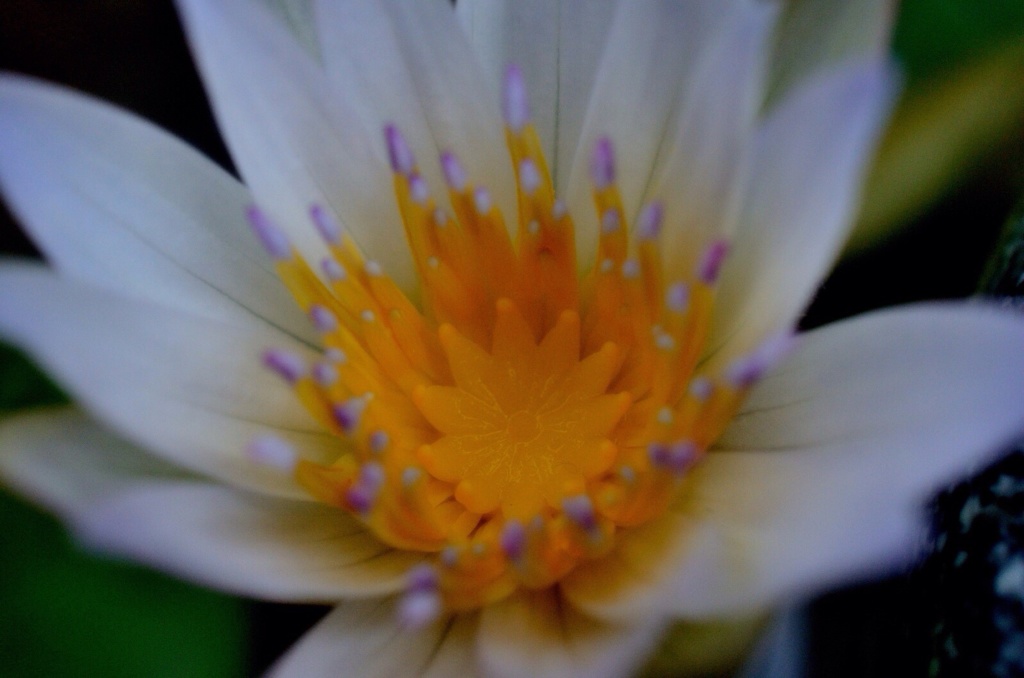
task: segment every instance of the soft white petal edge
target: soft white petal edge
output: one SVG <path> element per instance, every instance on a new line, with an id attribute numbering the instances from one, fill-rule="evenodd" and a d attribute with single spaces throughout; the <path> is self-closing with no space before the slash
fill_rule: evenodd
<path id="1" fill-rule="evenodd" d="M 835 260 L 851 228 L 866 167 L 895 95 L 896 79 L 891 63 L 883 59 L 854 60 L 822 71 L 799 87 L 773 109 L 754 139 L 748 175 L 741 180 L 745 193 L 730 255 L 724 265 L 716 303 L 717 309 L 707 347 L 714 353 L 706 369 L 713 371 L 738 353 L 746 352 L 768 335 L 792 327 Z"/>
<path id="2" fill-rule="evenodd" d="M 163 463 L 102 428 L 92 419 L 70 407 L 17 415 L 0 423 L 0 475 L 13 487 L 58 513 L 88 547 L 136 560 L 205 585 L 248 596 L 291 601 L 332 601 L 344 597 L 381 595 L 396 592 L 404 583 L 405 573 L 416 561 L 415 555 L 399 553 L 375 540 L 356 522 L 334 509 L 309 503 L 261 497 L 201 481 Z"/>
<path id="3" fill-rule="evenodd" d="M 577 147 L 584 116 L 618 0 L 460 0 L 456 5 L 456 13 L 467 34 L 496 97 L 508 66 L 513 63 L 522 69 L 529 97 L 532 121 L 541 139 L 557 193 L 563 192 Z"/>
<path id="4" fill-rule="evenodd" d="M 917 554 L 924 532 L 924 504 L 938 489 L 989 460 L 1024 429 L 1024 317 L 980 304 L 930 304 L 870 314 L 806 334 L 799 349 L 778 371 L 759 384 L 718 446 L 694 472 L 682 499 L 667 518 L 625 535 L 619 550 L 566 582 L 571 600 L 596 615 L 631 619 L 657 613 L 700 617 L 760 608 L 789 595 L 798 595 L 904 564 Z"/>
<path id="5" fill-rule="evenodd" d="M 281 284 L 246 223 L 243 211 L 252 198 L 241 184 L 191 148 L 145 121 L 86 96 L 24 77 L 3 74 L 0 83 L 0 185 L 33 240 L 62 273 L 102 286 L 217 318 L 263 319 L 312 344 L 315 335 Z"/>
<path id="6" fill-rule="evenodd" d="M 297 248 L 315 267 L 327 253 L 308 213 L 313 204 L 330 208 L 370 259 L 377 260 L 398 283 L 409 290 L 413 281 L 413 271 L 392 192 L 382 128 L 368 128 L 365 121 L 373 116 L 365 99 L 333 90 L 321 66 L 265 7 L 247 0 L 177 0 L 184 25 L 223 135 L 241 174 L 259 204 L 285 228 Z"/>
<path id="7" fill-rule="evenodd" d="M 244 453 L 253 438 L 270 432 L 295 444 L 299 454 L 323 461 L 331 458 L 336 440 L 314 422 L 287 386 L 261 366 L 260 354 L 269 347 L 284 346 L 303 354 L 306 348 L 287 335 L 261 324 L 233 325 L 64 279 L 40 265 L 9 263 L 0 264 L 0 334 L 29 352 L 88 410 L 135 443 L 176 464 L 227 482 L 286 496 L 306 497 L 290 475 L 255 464 Z"/>
<path id="8" fill-rule="evenodd" d="M 404 628 L 400 625 L 393 600 L 343 601 L 297 643 L 269 672 L 270 678 L 306 678 L 324 676 L 344 676 L 348 678 L 391 678 L 395 676 L 416 676 L 424 678 L 473 677 L 480 675 L 476 667 L 473 644 L 478 615 L 469 615 L 447 618 L 416 630 Z"/>
<path id="9" fill-rule="evenodd" d="M 490 678 L 613 678 L 631 674 L 657 642 L 667 622 L 655 615 L 635 624 L 614 624 L 586 616 L 565 601 L 556 589 L 534 592 L 522 591 L 483 610 L 480 625 L 479 652 L 484 674 Z"/>
<path id="10" fill-rule="evenodd" d="M 778 95 L 821 66 L 839 63 L 849 58 L 884 55 L 886 51 L 898 4 L 897 0 L 859 0 L 855 2 L 836 2 L 832 0 L 791 0 L 785 4 L 785 10 L 775 42 L 775 54 L 773 60 L 773 91 Z"/>

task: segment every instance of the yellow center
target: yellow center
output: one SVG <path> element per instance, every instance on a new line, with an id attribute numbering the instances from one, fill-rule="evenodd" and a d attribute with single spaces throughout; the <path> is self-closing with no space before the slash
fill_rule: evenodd
<path id="1" fill-rule="evenodd" d="M 505 596 L 519 587 L 540 588 L 553 585 L 580 564 L 609 552 L 617 532 L 663 514 L 685 475 L 730 419 L 750 380 L 695 373 L 706 336 L 722 243 L 710 243 L 700 268 L 666 283 L 656 242 L 662 213 L 657 203 L 644 208 L 633 238 L 616 189 L 610 142 L 602 141 L 595 152 L 594 201 L 602 224 L 597 259 L 586 274 L 578 274 L 572 218 L 556 197 L 535 130 L 527 123 L 507 126 L 508 147 L 518 181 L 518 223 L 514 238 L 484 189 L 471 185 L 454 156 L 443 156 L 450 210 L 442 210 L 432 198 L 399 132 L 387 129 L 397 199 L 420 282 L 422 302 L 414 304 L 373 262 L 368 262 L 322 209 L 312 213 L 334 257 L 324 263 L 325 284 L 294 250 L 278 249 L 277 270 L 322 334 L 325 359 L 308 370 L 282 369 L 309 410 L 339 437 L 337 461 L 327 466 L 300 460 L 295 477 L 315 498 L 353 513 L 388 545 L 424 553 L 431 570 L 409 586 L 428 590 L 449 610 L 473 608 Z"/>

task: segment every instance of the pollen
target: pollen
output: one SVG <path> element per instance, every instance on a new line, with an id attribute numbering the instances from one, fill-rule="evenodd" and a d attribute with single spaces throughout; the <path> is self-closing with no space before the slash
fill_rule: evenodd
<path id="1" fill-rule="evenodd" d="M 598 139 L 589 166 L 600 233 L 595 261 L 577 263 L 572 215 L 557 197 L 539 139 L 530 121 L 523 75 L 513 66 L 506 74 L 504 104 L 507 146 L 517 184 L 518 210 L 510 226 L 484 186 L 475 185 L 456 155 L 445 152 L 439 159 L 447 195 L 439 201 L 424 179 L 409 144 L 395 125 L 384 128 L 396 200 L 420 284 L 413 298 L 397 286 L 377 262 L 367 259 L 326 207 L 312 206 L 309 216 L 331 251 L 317 273 L 265 213 L 253 206 L 247 216 L 282 278 L 320 336 L 324 352 L 314 364 L 279 348 L 266 351 L 263 363 L 283 378 L 312 415 L 338 437 L 336 460 L 327 465 L 302 459 L 281 440 L 261 438 L 250 449 L 254 460 L 289 471 L 315 499 L 350 513 L 389 546 L 423 554 L 423 564 L 411 571 L 402 610 L 409 623 L 420 623 L 441 612 L 472 609 L 503 598 L 519 588 L 549 588 L 578 567 L 611 551 L 619 533 L 663 515 L 686 478 L 733 416 L 747 390 L 781 354 L 785 341 L 770 342 L 716 375 L 699 368 L 714 306 L 715 289 L 728 248 L 723 240 L 708 241 L 695 271 L 664 271 L 658 245 L 665 211 L 658 201 L 643 206 L 632 225 L 617 188 L 613 140 Z"/>

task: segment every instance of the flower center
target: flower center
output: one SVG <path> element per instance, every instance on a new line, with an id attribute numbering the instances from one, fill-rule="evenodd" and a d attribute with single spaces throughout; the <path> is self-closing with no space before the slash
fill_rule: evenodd
<path id="1" fill-rule="evenodd" d="M 517 179 L 518 223 L 513 239 L 485 187 L 474 186 L 455 156 L 446 152 L 440 159 L 449 194 L 444 208 L 433 198 L 401 133 L 391 125 L 385 131 L 397 200 L 420 283 L 421 303 L 413 303 L 373 261 L 368 261 L 326 210 L 314 206 L 310 215 L 332 251 L 319 278 L 264 213 L 253 207 L 248 216 L 282 277 L 323 338 L 323 359 L 310 366 L 286 351 L 268 350 L 264 362 L 286 379 L 309 410 L 340 439 L 334 464 L 288 463 L 300 483 L 316 498 L 354 514 L 386 544 L 423 553 L 425 565 L 412 571 L 403 612 L 413 623 L 442 609 L 476 608 L 521 588 L 550 587 L 582 563 L 609 552 L 617 532 L 663 514 L 688 471 L 721 432 L 749 386 L 776 358 L 781 345 L 768 344 L 720 374 L 697 374 L 712 309 L 715 283 L 727 248 L 721 240 L 708 243 L 697 270 L 666 282 L 657 245 L 664 210 L 656 202 L 643 207 L 632 230 L 616 189 L 613 147 L 607 138 L 596 143 L 590 171 L 601 229 L 596 262 L 587 274 L 578 274 L 572 219 L 554 190 L 537 135 L 529 121 L 522 77 L 513 66 L 504 84 L 507 143 Z M 260 439 L 250 451 L 263 461 L 290 459 L 282 441 Z"/>

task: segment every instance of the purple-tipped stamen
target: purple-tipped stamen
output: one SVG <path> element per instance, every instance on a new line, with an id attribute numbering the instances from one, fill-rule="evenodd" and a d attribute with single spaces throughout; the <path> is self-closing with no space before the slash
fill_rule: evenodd
<path id="1" fill-rule="evenodd" d="M 415 174 L 409 177 L 409 186 L 410 194 L 414 201 L 422 205 L 428 202 L 429 197 L 429 189 L 425 180 L 419 174 Z"/>
<path id="2" fill-rule="evenodd" d="M 520 184 L 524 192 L 529 195 L 535 192 L 539 187 L 541 183 L 541 177 L 537 167 L 531 158 L 526 158 L 521 161 L 519 169 L 519 174 Z"/>
<path id="3" fill-rule="evenodd" d="M 335 367 L 330 362 L 318 362 L 313 365 L 311 369 L 311 374 L 316 383 L 325 388 L 331 387 L 338 382 L 338 373 Z"/>
<path id="4" fill-rule="evenodd" d="M 492 204 L 490 193 L 483 187 L 478 187 L 474 192 L 474 203 L 477 213 L 482 216 L 488 214 L 491 208 Z"/>
<path id="5" fill-rule="evenodd" d="M 384 129 L 385 136 L 391 168 L 395 173 L 407 176 L 411 175 L 415 169 L 415 158 L 405 138 L 396 125 L 388 124 Z"/>
<path id="6" fill-rule="evenodd" d="M 616 210 L 609 208 L 604 211 L 601 217 L 601 229 L 603 234 L 610 234 L 616 232 L 619 228 L 621 224 L 620 218 L 618 213 Z"/>
<path id="7" fill-rule="evenodd" d="M 334 403 L 331 408 L 332 416 L 343 432 L 348 433 L 352 432 L 358 425 L 361 416 L 366 406 L 365 399 L 358 397 L 354 397 L 340 403 Z"/>
<path id="8" fill-rule="evenodd" d="M 454 153 L 446 151 L 441 154 L 440 159 L 443 174 L 446 182 L 451 189 L 455 191 L 463 191 L 468 181 L 468 177 L 464 168 Z"/>
<path id="9" fill-rule="evenodd" d="M 306 368 L 304 362 L 301 357 L 294 353 L 285 349 L 273 348 L 266 350 L 263 354 L 263 364 L 276 373 L 289 383 L 293 384 L 301 378 L 305 373 Z"/>
<path id="10" fill-rule="evenodd" d="M 256 236 L 267 253 L 275 260 L 288 260 L 291 256 L 291 244 L 284 232 L 273 223 L 263 210 L 252 204 L 246 210 L 246 216 Z"/>
<path id="11" fill-rule="evenodd" d="M 521 559 L 525 553 L 526 543 L 526 531 L 523 525 L 519 521 L 513 520 L 508 520 L 505 524 L 500 537 L 500 546 L 503 552 L 510 561 L 517 561 Z"/>
<path id="12" fill-rule="evenodd" d="M 372 453 L 381 453 L 388 447 L 390 440 L 388 434 L 382 430 L 376 430 L 371 433 L 369 437 L 369 448 Z"/>
<path id="13" fill-rule="evenodd" d="M 342 229 L 339 223 L 330 212 L 326 208 L 319 204 L 315 204 L 310 207 L 309 214 L 318 232 L 326 243 L 333 245 L 339 243 L 342 235 Z"/>
<path id="14" fill-rule="evenodd" d="M 590 165 L 591 179 L 595 187 L 600 190 L 611 186 L 615 180 L 615 163 L 614 152 L 611 140 L 607 137 L 601 137 L 595 143 Z"/>
<path id="15" fill-rule="evenodd" d="M 590 532 L 596 529 L 597 525 L 597 520 L 592 501 L 587 495 L 578 495 L 565 498 L 562 502 L 562 508 L 566 516 L 574 523 L 584 531 Z"/>
<path id="16" fill-rule="evenodd" d="M 370 510 L 384 480 L 384 473 L 382 467 L 374 462 L 369 462 L 362 465 L 355 481 L 346 494 L 346 498 L 351 508 L 358 513 L 365 513 Z"/>
<path id="17" fill-rule="evenodd" d="M 700 376 L 692 378 L 688 386 L 688 392 L 690 396 L 701 402 L 707 401 L 712 395 L 714 388 L 713 382 L 705 377 Z"/>
<path id="18" fill-rule="evenodd" d="M 329 282 L 336 282 L 345 280 L 347 276 L 345 269 L 332 257 L 325 257 L 321 262 L 321 270 Z"/>
<path id="19" fill-rule="evenodd" d="M 641 240 L 654 240 L 659 236 L 662 227 L 664 215 L 664 209 L 663 204 L 659 201 L 655 201 L 648 204 L 642 209 L 637 222 L 637 237 Z"/>
<path id="20" fill-rule="evenodd" d="M 680 475 L 689 470 L 698 458 L 698 449 L 691 441 L 679 441 L 671 444 L 654 444 L 649 447 L 649 453 L 652 464 L 667 471 Z"/>
<path id="21" fill-rule="evenodd" d="M 294 469 L 297 459 L 296 451 L 290 444 L 278 437 L 267 435 L 253 439 L 246 449 L 246 454 L 250 460 L 260 465 L 286 472 L 290 472 Z"/>
<path id="22" fill-rule="evenodd" d="M 401 627 L 407 630 L 415 630 L 421 628 L 434 621 L 440 616 L 442 609 L 442 601 L 437 591 L 413 591 L 405 594 L 398 603 L 398 620 Z"/>
<path id="23" fill-rule="evenodd" d="M 748 388 L 761 379 L 793 350 L 798 340 L 794 332 L 788 331 L 770 337 L 759 345 L 752 353 L 737 360 L 728 367 L 726 373 L 726 378 L 734 387 L 739 389 Z"/>
<path id="24" fill-rule="evenodd" d="M 697 272 L 697 276 L 700 281 L 707 285 L 713 285 L 718 279 L 721 269 L 729 250 L 729 246 L 728 242 L 722 239 L 716 239 L 707 248 L 704 252 L 698 265 Z"/>
<path id="25" fill-rule="evenodd" d="M 315 329 L 321 333 L 329 333 L 335 331 L 338 327 L 338 320 L 334 313 L 321 304 L 312 304 L 309 309 L 308 314 Z"/>
<path id="26" fill-rule="evenodd" d="M 665 303 L 669 310 L 677 314 L 683 314 L 688 310 L 690 302 L 690 289 L 685 283 L 677 282 L 670 285 L 666 291 Z"/>
<path id="27" fill-rule="evenodd" d="M 506 124 L 515 132 L 519 132 L 526 124 L 529 118 L 529 104 L 526 86 L 521 69 L 516 64 L 510 64 L 507 69 L 505 75 L 503 93 L 503 112 Z"/>

